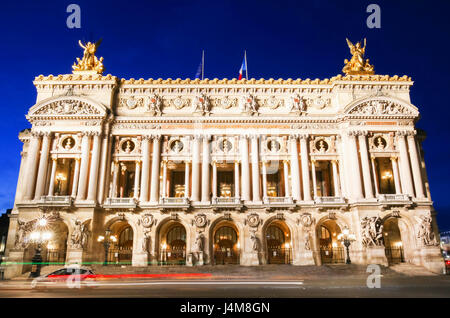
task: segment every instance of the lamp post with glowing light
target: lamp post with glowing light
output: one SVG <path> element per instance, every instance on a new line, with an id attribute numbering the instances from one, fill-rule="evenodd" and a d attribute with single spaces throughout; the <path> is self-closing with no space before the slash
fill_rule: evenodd
<path id="1" fill-rule="evenodd" d="M 115 236 L 111 235 L 111 231 L 110 229 L 106 229 L 105 232 L 105 236 L 102 236 L 100 235 L 97 240 L 99 242 L 103 242 L 103 244 L 105 251 L 105 257 L 104 261 L 103 266 L 106 266 L 108 262 L 108 253 L 111 243 L 113 243 L 117 241 L 117 239 Z"/>
<path id="2" fill-rule="evenodd" d="M 356 240 L 355 235 L 349 233 L 349 230 L 346 226 L 340 234 L 339 234 L 337 238 L 346 248 L 347 255 L 346 264 L 351 264 L 350 256 L 349 251 L 349 247 L 352 242 Z"/>
<path id="3" fill-rule="evenodd" d="M 388 184 L 388 188 L 390 192 L 391 189 L 391 183 L 392 175 L 390 171 L 386 171 L 382 176 L 383 181 L 384 180 L 387 180 Z"/>
<path id="4" fill-rule="evenodd" d="M 47 230 L 47 220 L 44 218 L 42 218 L 37 221 L 34 231 L 30 233 L 29 240 L 37 244 L 35 251 L 35 254 L 32 259 L 32 269 L 29 278 L 39 277 L 42 264 L 41 248 L 43 243 L 51 239 L 52 233 Z"/>

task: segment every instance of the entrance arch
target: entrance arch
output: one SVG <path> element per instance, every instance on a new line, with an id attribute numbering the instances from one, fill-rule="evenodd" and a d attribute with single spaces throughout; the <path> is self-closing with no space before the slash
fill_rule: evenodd
<path id="1" fill-rule="evenodd" d="M 108 252 L 108 264 L 125 265 L 131 265 L 132 260 L 133 246 L 133 240 L 134 234 L 133 230 L 131 226 L 128 222 L 124 220 L 119 220 L 110 225 L 111 234 L 113 238 L 112 244 Z"/>
<path id="2" fill-rule="evenodd" d="M 186 232 L 186 228 L 180 222 L 174 221 L 165 224 L 160 230 L 160 236 L 159 240 L 160 244 L 159 259 L 159 264 L 176 265 L 186 265 L 186 239 L 187 237 Z"/>
<path id="3" fill-rule="evenodd" d="M 345 252 L 344 248 L 341 243 L 337 238 L 340 233 L 341 233 L 341 229 L 335 220 L 328 219 L 318 224 L 317 231 L 319 246 L 321 260 L 322 264 L 339 263 L 345 263 Z"/>
<path id="4" fill-rule="evenodd" d="M 383 236 L 386 256 L 388 260 L 389 265 L 398 263 L 405 262 L 403 247 L 403 243 L 400 230 L 398 223 L 398 218 L 393 217 L 389 217 L 384 221 L 383 226 Z"/>
<path id="5" fill-rule="evenodd" d="M 284 222 L 278 221 L 274 221 L 270 223 L 265 231 L 265 237 L 267 261 L 268 264 L 291 264 L 292 260 L 292 253 L 291 234 L 288 228 Z"/>
<path id="6" fill-rule="evenodd" d="M 240 248 L 238 231 L 234 225 L 230 222 L 222 222 L 217 225 L 213 233 L 213 241 L 214 265 L 239 264 L 239 252 Z"/>

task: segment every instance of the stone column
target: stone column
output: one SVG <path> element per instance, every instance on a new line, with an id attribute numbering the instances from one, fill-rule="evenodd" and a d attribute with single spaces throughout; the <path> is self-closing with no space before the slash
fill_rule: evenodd
<path id="1" fill-rule="evenodd" d="M 146 202 L 148 201 L 149 189 L 150 167 L 150 141 L 151 137 L 149 136 L 142 136 L 142 174 L 140 190 L 140 202 Z"/>
<path id="2" fill-rule="evenodd" d="M 289 179 L 288 161 L 284 159 L 283 163 L 284 180 L 285 192 L 285 197 L 290 197 L 289 180 Z"/>
<path id="3" fill-rule="evenodd" d="M 251 147 L 252 169 L 252 184 L 253 198 L 253 202 L 259 202 L 261 201 L 259 172 L 259 162 L 258 141 L 258 136 L 254 135 L 251 138 Z"/>
<path id="4" fill-rule="evenodd" d="M 213 178 L 212 187 L 212 196 L 213 198 L 217 198 L 217 164 L 215 160 L 212 162 L 213 166 L 213 173 L 212 180 Z"/>
<path id="5" fill-rule="evenodd" d="M 409 134 L 407 137 L 410 158 L 411 160 L 411 164 L 413 175 L 414 182 L 414 186 L 416 191 L 416 197 L 420 199 L 424 199 L 425 198 L 421 173 L 421 166 L 420 168 L 418 153 L 415 139 L 414 134 Z"/>
<path id="6" fill-rule="evenodd" d="M 396 194 L 400 194 L 402 193 L 402 189 L 401 188 L 399 174 L 397 161 L 397 157 L 391 157 L 390 159 L 392 163 L 392 167 L 394 178 L 395 188 Z"/>
<path id="7" fill-rule="evenodd" d="M 370 171 L 368 155 L 368 151 L 366 139 L 367 132 L 360 132 L 358 135 L 359 144 L 360 148 L 361 163 L 363 175 L 365 195 L 366 199 L 370 199 L 374 198 L 373 194 L 371 178 Z"/>
<path id="8" fill-rule="evenodd" d="M 311 195 L 310 184 L 309 163 L 308 157 L 309 159 L 307 144 L 308 135 L 304 134 L 300 135 L 301 157 L 302 175 L 304 199 L 306 201 L 310 201 L 312 200 Z"/>
<path id="9" fill-rule="evenodd" d="M 87 199 L 90 201 L 95 201 L 97 192 L 99 168 L 100 150 L 100 133 L 95 133 L 93 138 L 93 142 L 92 157 L 90 171 L 89 176 L 89 180 L 88 195 Z"/>
<path id="10" fill-rule="evenodd" d="M 400 157 L 401 182 L 403 191 L 412 197 L 414 197 L 414 192 L 410 166 L 408 153 L 406 145 L 405 138 L 406 132 L 397 132 L 398 139 L 397 137 L 399 147 Z"/>
<path id="11" fill-rule="evenodd" d="M 108 159 L 110 151 L 109 134 L 109 122 L 105 127 L 104 134 L 102 139 L 101 152 L 101 158 L 99 172 L 100 176 L 99 177 L 99 182 L 97 194 L 97 200 L 100 204 L 103 203 L 107 171 L 108 163 Z"/>
<path id="12" fill-rule="evenodd" d="M 336 197 L 340 197 L 341 195 L 340 187 L 339 182 L 338 171 L 337 166 L 337 162 L 336 160 L 332 160 L 333 178 L 334 183 L 335 195 Z"/>
<path id="13" fill-rule="evenodd" d="M 312 177 L 313 181 L 313 196 L 315 200 L 317 197 L 317 187 L 316 172 L 316 168 L 315 164 L 316 160 L 312 159 L 311 162 Z"/>
<path id="14" fill-rule="evenodd" d="M 162 163 L 163 165 L 163 169 L 162 186 L 162 191 L 161 196 L 162 198 L 166 198 L 167 196 L 166 189 L 167 191 L 167 160 L 164 159 Z"/>
<path id="15" fill-rule="evenodd" d="M 378 185 L 377 176 L 375 166 L 375 159 L 372 155 L 371 158 L 371 162 L 372 172 L 374 180 L 375 194 L 377 198 L 379 194 Z"/>
<path id="16" fill-rule="evenodd" d="M 352 183 L 351 185 L 350 192 L 352 195 L 353 200 L 359 200 L 363 198 L 362 186 L 361 179 L 361 174 L 358 156 L 356 141 L 356 132 L 348 132 L 348 147 L 350 167 L 352 167 L 353 171 L 347 171 L 351 176 Z"/>
<path id="17" fill-rule="evenodd" d="M 205 135 L 204 137 L 203 135 L 202 167 L 202 182 L 201 186 L 202 190 L 202 195 L 201 200 L 204 204 L 205 203 L 210 201 L 210 195 L 211 191 L 210 186 L 210 158 L 209 139 L 210 137 Z"/>
<path id="18" fill-rule="evenodd" d="M 53 196 L 54 194 L 54 190 L 55 178 L 57 162 L 57 158 L 52 158 L 52 165 L 50 178 L 49 185 L 48 196 Z"/>
<path id="19" fill-rule="evenodd" d="M 239 167 L 239 161 L 235 161 L 234 167 L 234 171 L 235 181 L 234 179 L 235 185 L 235 197 L 238 198 L 240 197 L 240 184 Z"/>
<path id="20" fill-rule="evenodd" d="M 26 177 L 25 180 L 26 187 L 25 191 L 24 200 L 31 200 L 34 192 L 37 170 L 37 164 L 39 151 L 40 141 L 40 134 L 33 132 L 31 135 L 30 142 L 27 153 Z"/>
<path id="21" fill-rule="evenodd" d="M 37 177 L 36 185 L 36 189 L 34 199 L 36 200 L 40 199 L 44 192 L 48 167 L 48 162 L 51 138 L 50 133 L 45 133 L 43 137 L 41 153 L 39 161 L 39 167 Z"/>
<path id="22" fill-rule="evenodd" d="M 77 157 L 75 159 L 75 165 L 73 182 L 71 194 L 71 197 L 75 198 L 77 193 L 78 187 L 79 176 L 80 168 L 80 164 L 81 158 Z"/>
<path id="23" fill-rule="evenodd" d="M 187 198 L 189 198 L 189 193 L 190 193 L 189 189 L 190 173 L 189 161 L 186 161 L 185 164 L 185 193 L 184 197 Z"/>
<path id="24" fill-rule="evenodd" d="M 193 140 L 192 161 L 192 195 L 191 200 L 194 201 L 200 201 L 200 146 L 201 136 L 194 136 Z"/>
<path id="25" fill-rule="evenodd" d="M 90 140 L 90 138 L 89 133 L 85 133 L 82 138 L 81 149 L 82 152 L 81 157 L 80 171 L 79 180 L 79 184 L 77 196 L 77 200 L 81 200 L 85 199 L 87 182 L 88 173 L 89 165 Z"/>
<path id="26" fill-rule="evenodd" d="M 248 137 L 246 136 L 241 136 L 240 143 L 241 162 L 242 180 L 242 200 L 247 201 L 251 200 L 250 199 L 250 175 L 249 164 L 248 141 Z"/>
<path id="27" fill-rule="evenodd" d="M 151 179 L 150 202 L 154 204 L 157 204 L 159 200 L 159 195 L 160 173 L 160 140 L 161 136 L 152 136 L 153 141 L 152 164 Z"/>
<path id="28" fill-rule="evenodd" d="M 112 188 L 112 192 L 111 197 L 113 198 L 117 198 L 118 196 L 118 185 L 119 171 L 120 167 L 119 166 L 119 162 L 116 160 L 114 160 L 114 168 L 113 177 Z"/>
<path id="29" fill-rule="evenodd" d="M 263 199 L 266 198 L 267 198 L 267 166 L 266 168 L 267 163 L 268 162 L 264 161 L 262 163 L 262 167 L 263 185 Z"/>
<path id="30" fill-rule="evenodd" d="M 291 135 L 289 139 L 290 141 L 290 145 L 291 167 L 291 175 L 292 191 L 292 195 L 294 200 L 299 201 L 301 200 L 300 185 L 300 179 L 299 162 L 298 158 L 297 137 L 292 135 Z"/>
<path id="31" fill-rule="evenodd" d="M 141 168 L 141 163 L 138 159 L 135 164 L 135 171 L 134 190 L 134 198 L 137 200 L 139 197 L 140 178 Z"/>

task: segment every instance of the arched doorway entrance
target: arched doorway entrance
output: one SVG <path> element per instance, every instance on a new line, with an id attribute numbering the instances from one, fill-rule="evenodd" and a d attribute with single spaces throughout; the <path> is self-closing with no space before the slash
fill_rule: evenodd
<path id="1" fill-rule="evenodd" d="M 388 217 L 390 218 L 386 219 L 383 225 L 383 236 L 385 248 L 385 253 L 388 260 L 389 265 L 403 262 L 405 261 L 404 256 L 403 245 L 400 230 L 398 224 L 398 218 L 392 217 Z"/>
<path id="2" fill-rule="evenodd" d="M 172 222 L 167 228 L 164 232 L 161 239 L 160 252 L 160 264 L 169 265 L 186 265 L 186 231 L 184 227 L 181 223 L 177 222 Z"/>
<path id="3" fill-rule="evenodd" d="M 340 242 L 337 238 L 341 231 L 340 227 L 338 225 L 335 220 L 326 220 L 318 225 L 318 236 L 320 255 L 322 264 L 339 263 L 345 263 L 345 252 L 344 248 Z"/>
<path id="4" fill-rule="evenodd" d="M 214 264 L 218 265 L 233 264 L 239 264 L 239 250 L 238 233 L 233 225 L 229 224 L 223 224 L 218 226 L 214 233 Z"/>
<path id="5" fill-rule="evenodd" d="M 131 265 L 132 260 L 133 242 L 133 230 L 127 221 L 118 221 L 111 225 L 110 228 L 113 241 L 111 246 L 108 252 L 108 264 L 125 265 Z"/>
<path id="6" fill-rule="evenodd" d="M 267 250 L 267 260 L 268 264 L 291 264 L 292 259 L 291 256 L 291 245 L 290 232 L 286 225 L 282 222 L 274 221 L 267 227 L 265 235 Z"/>

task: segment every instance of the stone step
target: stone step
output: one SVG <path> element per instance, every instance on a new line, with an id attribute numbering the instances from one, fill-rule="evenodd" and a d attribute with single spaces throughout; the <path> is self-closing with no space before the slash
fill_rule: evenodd
<path id="1" fill-rule="evenodd" d="M 409 263 L 399 263 L 401 264 L 396 264 L 389 267 L 392 270 L 396 272 L 404 274 L 410 276 L 438 276 L 438 274 L 430 272 L 429 270 L 422 266 Z"/>

